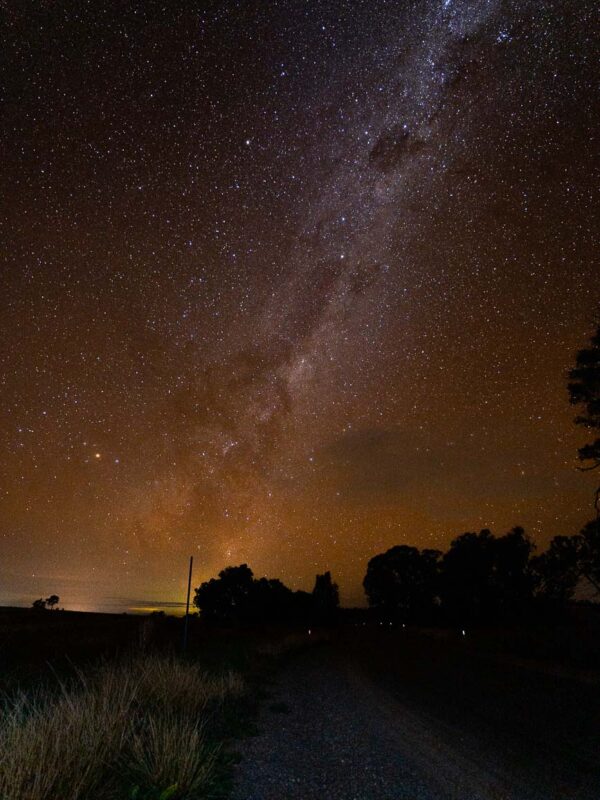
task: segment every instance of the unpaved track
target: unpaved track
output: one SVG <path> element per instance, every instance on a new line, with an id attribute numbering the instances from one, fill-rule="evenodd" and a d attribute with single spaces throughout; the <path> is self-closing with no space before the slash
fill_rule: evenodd
<path id="1" fill-rule="evenodd" d="M 551 763 L 545 774 L 519 773 L 502 747 L 490 758 L 490 747 L 480 748 L 475 737 L 421 710 L 399 703 L 391 694 L 367 678 L 358 666 L 332 649 L 319 648 L 300 656 L 283 671 L 259 718 L 259 735 L 243 742 L 241 763 L 238 767 L 234 800 L 424 800 L 584 800 L 599 800 L 600 788 L 565 786 L 555 779 Z"/>

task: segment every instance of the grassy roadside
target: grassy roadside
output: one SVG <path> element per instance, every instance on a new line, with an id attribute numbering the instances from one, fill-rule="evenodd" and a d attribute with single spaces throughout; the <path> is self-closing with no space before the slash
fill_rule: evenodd
<path id="1" fill-rule="evenodd" d="M 43 688 L 5 701 L 0 720 L 0 799 L 5 800 L 111 800 L 130 798 L 137 800 L 188 800 L 220 796 L 219 756 L 221 743 L 212 731 L 224 732 L 219 722 L 228 706 L 242 698 L 245 690 L 244 682 L 238 673 L 209 674 L 196 663 L 162 655 L 151 655 L 103 665 L 86 673 L 79 671 L 56 692 Z"/>
<path id="2" fill-rule="evenodd" d="M 184 659 L 154 648 L 136 654 L 73 667 L 70 674 L 41 673 L 37 686 L 26 682 L 27 690 L 8 693 L 0 704 L 0 800 L 169 800 L 215 800 L 227 797 L 231 788 L 232 766 L 235 761 L 235 740 L 254 732 L 254 718 L 260 703 L 268 698 L 268 686 L 279 666 L 300 649 L 316 642 L 317 637 L 295 634 L 268 638 L 234 635 L 209 637 L 198 650 Z"/>

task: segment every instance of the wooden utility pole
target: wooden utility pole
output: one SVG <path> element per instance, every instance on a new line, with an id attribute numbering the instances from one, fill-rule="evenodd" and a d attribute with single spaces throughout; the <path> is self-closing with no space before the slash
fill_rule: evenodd
<path id="1" fill-rule="evenodd" d="M 183 631 L 182 652 L 185 654 L 187 647 L 188 631 L 189 611 L 191 587 L 192 574 L 193 560 L 193 556 L 190 556 L 189 569 L 187 593 L 186 608 Z"/>

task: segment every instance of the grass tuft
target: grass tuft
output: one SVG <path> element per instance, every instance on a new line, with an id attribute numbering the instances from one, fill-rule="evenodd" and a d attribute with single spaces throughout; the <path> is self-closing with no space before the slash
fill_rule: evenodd
<path id="1" fill-rule="evenodd" d="M 142 789 L 151 790 L 160 787 L 174 787 L 171 796 L 184 800 L 205 796 L 211 786 L 215 771 L 218 748 L 207 743 L 203 724 L 169 711 L 150 716 L 134 735 L 129 752 L 130 762 L 125 765 L 128 773 Z"/>
<path id="2" fill-rule="evenodd" d="M 0 800 L 112 800 L 118 797 L 171 797 L 175 800 L 206 797 L 216 773 L 218 747 L 208 742 L 207 730 L 225 701 L 242 695 L 243 685 L 238 675 L 210 676 L 193 663 L 159 656 L 152 656 L 120 664 L 106 665 L 88 675 L 80 671 L 70 683 L 61 685 L 59 693 L 46 690 L 21 695 L 15 700 L 6 702 L 0 712 Z"/>

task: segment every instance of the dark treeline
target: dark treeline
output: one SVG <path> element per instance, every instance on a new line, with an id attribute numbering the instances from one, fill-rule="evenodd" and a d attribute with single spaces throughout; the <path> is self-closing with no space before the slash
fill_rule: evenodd
<path id="1" fill-rule="evenodd" d="M 447 552 L 399 545 L 370 559 L 363 584 L 370 607 L 377 616 L 405 623 L 474 625 L 486 623 L 511 623 L 528 614 L 555 612 L 574 598 L 578 586 L 585 583 L 596 592 L 600 593 L 600 487 L 595 496 L 597 519 L 589 523 L 576 535 L 555 537 L 546 551 L 536 556 L 534 545 L 520 526 L 497 538 L 487 528 L 477 533 L 466 533 L 453 540 Z M 218 578 L 202 584 L 196 591 L 195 603 L 205 620 L 226 623 L 293 622 L 328 624 L 336 619 L 338 592 L 329 572 L 318 576 L 312 593 L 290 590 L 281 581 L 264 578 L 256 580 L 246 564 L 222 570 Z M 585 348 L 581 349 L 569 374 L 568 390 L 570 402 L 581 410 L 574 422 L 592 433 L 592 439 L 578 450 L 585 471 L 600 468 L 600 325 Z"/>
<path id="2" fill-rule="evenodd" d="M 228 567 L 220 572 L 218 578 L 209 580 L 195 590 L 194 604 L 201 612 L 201 616 L 205 621 L 218 624 L 271 624 L 275 623 L 327 625 L 334 622 L 339 603 L 338 589 L 329 572 L 316 576 L 315 584 L 311 593 L 303 591 L 292 591 L 279 580 L 265 578 L 255 579 L 252 570 L 245 564 L 235 567 Z"/>
<path id="3" fill-rule="evenodd" d="M 495 536 L 488 530 L 464 534 L 454 539 L 447 553 L 401 545 L 371 559 L 363 584 L 370 606 L 387 619 L 416 624 L 451 624 L 468 625 L 513 623 L 527 615 L 554 612 L 574 598 L 578 586 L 586 584 L 596 592 L 600 592 L 600 523 L 592 520 L 578 535 L 555 537 L 545 552 L 535 556 L 535 547 L 522 528 L 517 527 L 502 536 Z"/>
<path id="4" fill-rule="evenodd" d="M 575 598 L 577 586 L 586 586 L 600 593 L 600 520 L 589 522 L 578 535 L 555 537 L 546 551 L 536 555 L 534 545 L 522 528 L 516 527 L 504 535 L 495 537 L 489 530 L 465 533 L 453 540 L 447 552 L 399 545 L 369 560 L 363 584 L 371 612 L 378 620 L 421 625 L 457 625 L 512 624 L 527 618 L 557 613 Z M 277 579 L 255 579 L 250 568 L 245 564 L 224 569 L 217 578 L 204 583 L 196 591 L 194 602 L 203 620 L 221 625 L 268 624 L 331 625 L 339 619 L 338 589 L 329 572 L 317 576 L 312 592 L 293 591 Z"/>

